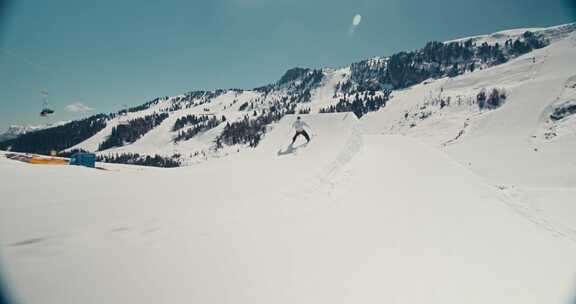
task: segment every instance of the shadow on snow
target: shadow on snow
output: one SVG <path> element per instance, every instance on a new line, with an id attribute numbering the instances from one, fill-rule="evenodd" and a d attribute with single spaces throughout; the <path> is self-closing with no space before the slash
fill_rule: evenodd
<path id="1" fill-rule="evenodd" d="M 278 150 L 277 155 L 280 156 L 291 154 L 295 153 L 298 149 L 306 147 L 308 144 L 308 142 L 301 144 L 296 146 L 292 143 L 287 146 L 284 150 L 282 149 Z"/>

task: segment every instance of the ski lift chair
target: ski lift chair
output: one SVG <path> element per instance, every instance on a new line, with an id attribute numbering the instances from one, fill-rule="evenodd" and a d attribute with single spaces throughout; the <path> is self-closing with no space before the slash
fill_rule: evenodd
<path id="1" fill-rule="evenodd" d="M 54 113 L 54 111 L 48 108 L 44 108 L 40 113 L 40 116 L 44 117 L 48 117 L 47 116 Z"/>

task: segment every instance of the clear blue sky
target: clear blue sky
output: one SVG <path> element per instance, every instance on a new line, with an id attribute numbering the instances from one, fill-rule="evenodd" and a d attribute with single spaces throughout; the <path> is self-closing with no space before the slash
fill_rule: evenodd
<path id="1" fill-rule="evenodd" d="M 276 81 L 286 69 L 296 66 L 309 67 L 342 66 L 361 59 L 421 47 L 428 40 L 443 40 L 519 27 L 542 27 L 576 21 L 576 7 L 573 0 L 327 0 L 197 0 L 167 1 L 105 0 L 93 1 L 71 0 L 0 0 L 3 11 L 0 16 L 0 131 L 11 124 L 34 124 L 46 122 L 38 116 L 41 105 L 41 90 L 49 90 L 51 106 L 58 112 L 47 121 L 65 120 L 119 109 L 122 104 L 137 105 L 159 96 L 174 95 L 195 89 L 236 88 L 251 88 Z M 65 110 L 66 105 L 81 103 L 93 108 L 92 112 L 76 113 Z M 362 20 L 351 36 L 349 32 L 354 14 L 361 14 Z"/>

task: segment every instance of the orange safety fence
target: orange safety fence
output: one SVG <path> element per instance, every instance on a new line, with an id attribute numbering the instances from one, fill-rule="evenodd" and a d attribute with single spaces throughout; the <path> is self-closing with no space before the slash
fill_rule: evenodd
<path id="1" fill-rule="evenodd" d="M 54 158 L 46 158 L 34 156 L 29 159 L 28 163 L 32 164 L 36 164 L 55 165 L 68 165 L 69 161 L 64 159 Z"/>
<path id="2" fill-rule="evenodd" d="M 10 159 L 15 160 L 27 163 L 33 164 L 56 165 L 68 165 L 69 161 L 63 158 L 47 157 L 38 156 L 34 155 L 29 155 L 9 153 L 4 156 Z"/>

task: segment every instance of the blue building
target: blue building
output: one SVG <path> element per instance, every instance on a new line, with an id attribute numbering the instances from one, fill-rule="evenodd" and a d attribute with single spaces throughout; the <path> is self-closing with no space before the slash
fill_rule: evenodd
<path id="1" fill-rule="evenodd" d="M 96 157 L 95 153 L 80 152 L 71 156 L 69 164 L 71 165 L 75 165 L 88 167 L 93 168 L 95 167 Z"/>

